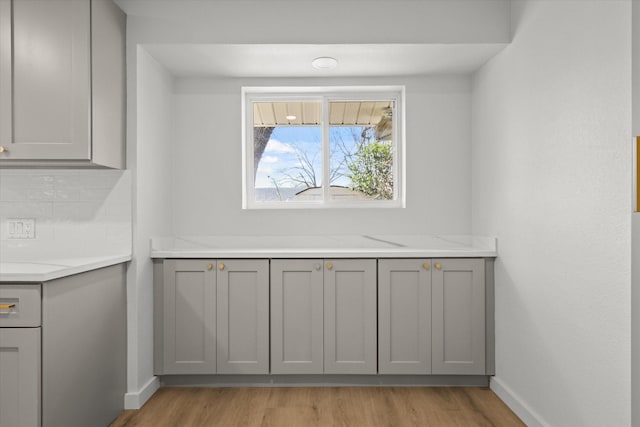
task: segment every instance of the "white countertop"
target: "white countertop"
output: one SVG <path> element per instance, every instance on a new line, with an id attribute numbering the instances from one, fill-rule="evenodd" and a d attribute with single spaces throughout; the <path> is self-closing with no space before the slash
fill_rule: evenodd
<path id="1" fill-rule="evenodd" d="M 458 258 L 485 257 L 497 257 L 496 238 L 466 235 L 448 236 L 422 235 L 360 235 L 290 236 L 256 235 L 250 236 L 221 236 L 193 236 L 153 238 L 151 242 L 151 258 L 396 258 L 400 257 L 415 258 L 454 257 Z"/>
<path id="2" fill-rule="evenodd" d="M 0 261 L 0 282 L 44 282 L 63 277 L 121 263 L 131 260 L 131 254 L 116 254 L 114 255 L 109 255 L 85 257 L 63 258 L 48 257 L 44 258 L 39 257 L 37 262 L 15 261 L 10 262 Z"/>

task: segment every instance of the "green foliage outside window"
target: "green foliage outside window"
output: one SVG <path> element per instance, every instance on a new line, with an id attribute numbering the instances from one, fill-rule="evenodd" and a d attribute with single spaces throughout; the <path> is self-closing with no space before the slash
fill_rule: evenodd
<path id="1" fill-rule="evenodd" d="M 393 198 L 393 157 L 391 141 L 369 141 L 366 137 L 359 145 L 357 150 L 352 159 L 347 165 L 349 172 L 349 177 L 352 182 L 352 188 L 373 198 L 378 199 L 389 200 Z"/>

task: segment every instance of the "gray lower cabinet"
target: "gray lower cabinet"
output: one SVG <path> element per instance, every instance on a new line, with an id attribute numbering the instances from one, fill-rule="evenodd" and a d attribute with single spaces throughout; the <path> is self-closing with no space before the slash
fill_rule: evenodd
<path id="1" fill-rule="evenodd" d="M 40 340 L 41 328 L 0 328 L 0 427 L 31 427 L 40 425 L 40 371 L 41 351 Z M 0 317 L 7 311 L 0 309 Z"/>
<path id="2" fill-rule="evenodd" d="M 219 260 L 217 276 L 217 373 L 222 374 L 269 374 L 269 260 Z"/>
<path id="3" fill-rule="evenodd" d="M 72 275 L 39 284 L 0 283 L 0 427 L 6 427 L 76 427 L 109 425 L 122 411 L 126 389 L 126 331 L 125 264 L 120 264 Z"/>
<path id="4" fill-rule="evenodd" d="M 271 261 L 271 374 L 320 374 L 324 373 L 323 332 L 323 260 L 282 260 Z"/>
<path id="5" fill-rule="evenodd" d="M 126 264 L 118 264 L 46 282 L 42 286 L 42 425 L 46 427 L 64 427 L 107 426 L 122 412 L 126 390 Z"/>
<path id="6" fill-rule="evenodd" d="M 493 375 L 492 331 L 493 327 L 492 304 L 492 274 L 492 261 L 481 259 L 284 259 L 209 260 L 168 259 L 155 261 L 155 306 L 163 308 L 155 311 L 155 374 L 377 374 L 450 375 Z"/>
<path id="7" fill-rule="evenodd" d="M 269 260 L 167 259 L 156 265 L 156 281 L 155 304 L 163 309 L 156 310 L 155 359 L 155 373 L 159 375 L 172 374 L 254 374 L 269 373 Z"/>
<path id="8" fill-rule="evenodd" d="M 377 330 L 376 326 L 377 312 L 376 300 L 377 288 L 376 259 L 336 259 L 324 261 L 324 372 L 328 374 L 375 374 L 377 370 Z"/>
<path id="9" fill-rule="evenodd" d="M 376 353 L 376 259 L 360 260 L 339 259 L 333 260 L 310 259 L 306 260 L 273 260 L 271 264 L 271 374 L 375 374 L 377 370 Z"/>
<path id="10" fill-rule="evenodd" d="M 41 284 L 4 283 L 0 285 L 0 427 L 29 427 L 41 425 L 41 323 Z"/>
<path id="11" fill-rule="evenodd" d="M 485 261 L 481 259 L 434 259 L 432 273 L 432 374 L 483 375 L 487 373 L 485 338 Z"/>
<path id="12" fill-rule="evenodd" d="M 386 374 L 482 375 L 487 374 L 485 338 L 485 297 L 485 259 L 380 259 L 378 270 L 379 373 Z"/>
<path id="13" fill-rule="evenodd" d="M 215 260 L 192 260 L 170 259 L 164 261 L 164 267 L 163 346 L 163 374 L 204 374 L 216 372 L 216 277 Z"/>
<path id="14" fill-rule="evenodd" d="M 431 259 L 380 259 L 378 263 L 378 351 L 379 373 L 384 374 L 431 374 Z"/>

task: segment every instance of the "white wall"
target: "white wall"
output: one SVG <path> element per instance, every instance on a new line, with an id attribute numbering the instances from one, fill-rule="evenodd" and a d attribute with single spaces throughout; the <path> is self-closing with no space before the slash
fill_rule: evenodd
<path id="1" fill-rule="evenodd" d="M 491 386 L 530 426 L 630 426 L 630 175 L 631 95 L 630 64 L 630 1 L 527 1 L 515 0 L 512 4 L 513 43 L 473 76 L 472 221 L 473 233 L 496 235 L 500 246 L 496 266 L 496 374 Z"/>
<path id="2" fill-rule="evenodd" d="M 153 308 L 152 263 L 150 259 L 150 237 L 170 233 L 171 224 L 172 200 L 170 194 L 172 171 L 171 158 L 173 154 L 171 134 L 173 99 L 172 92 L 173 80 L 166 70 L 140 47 L 129 53 L 129 87 L 136 87 L 135 96 L 129 96 L 129 111 L 128 140 L 136 142 L 128 145 L 128 166 L 132 171 L 134 187 L 133 204 L 134 255 L 128 273 L 127 309 L 128 321 L 128 392 L 125 398 L 125 408 L 138 408 L 158 384 L 153 381 Z M 131 85 L 132 77 L 137 84 Z"/>
<path id="3" fill-rule="evenodd" d="M 140 45 L 162 43 L 417 43 L 505 43 L 509 41 L 508 0 L 437 0 L 425 2 L 412 0 L 383 0 L 364 3 L 360 0 L 319 1 L 277 0 L 218 1 L 115 0 L 127 13 L 127 69 L 128 79 L 127 154 L 134 184 L 134 256 L 128 276 L 128 312 L 129 348 L 127 408 L 135 408 L 143 402 L 154 385 L 152 374 L 153 353 L 150 341 L 152 336 L 152 279 L 148 254 L 149 236 L 190 233 L 252 232 L 266 224 L 274 223 L 273 232 L 289 232 L 287 216 L 277 211 L 266 213 L 240 211 L 240 129 L 223 122 L 223 133 L 236 139 L 229 145 L 208 144 L 215 121 L 208 113 L 220 113 L 239 121 L 239 82 L 181 82 L 178 95 L 171 96 L 170 78 L 147 54 Z M 408 174 L 414 174 L 407 184 L 408 209 L 393 213 L 367 211 L 367 224 L 377 227 L 395 227 L 399 230 L 438 230 L 442 232 L 467 232 L 470 228 L 469 173 L 469 124 L 470 98 L 469 79 L 445 78 L 415 84 L 407 99 L 422 97 L 433 100 L 428 109 L 435 117 L 429 122 L 445 117 L 446 133 L 432 132 L 433 136 L 454 144 L 443 153 L 421 144 L 418 135 L 411 145 L 416 157 L 411 159 Z M 308 212 L 308 220 L 327 228 L 330 220 L 345 219 L 344 213 Z M 462 173 L 456 176 L 445 171 L 451 182 L 439 179 L 437 174 L 446 165 Z M 218 100 L 224 98 L 237 106 L 237 110 L 226 109 Z M 177 210 L 175 219 L 170 206 L 188 202 L 192 205 Z M 350 226 L 359 227 L 359 221 L 337 225 L 342 232 Z M 213 155 L 223 155 L 236 160 L 228 165 Z M 179 138 L 171 138 L 173 125 L 180 126 Z M 363 22 L 376 24 L 357 27 L 354 23 L 355 16 Z M 211 165 L 222 166 L 230 175 L 222 174 Z M 451 127 L 454 116 L 460 119 L 460 127 Z M 462 193 L 451 196 L 449 186 Z M 202 137 L 198 131 L 191 124 L 202 126 Z M 460 164 L 454 164 L 449 156 L 456 156 Z M 423 170 L 422 162 L 431 165 L 431 169 Z M 172 109 L 179 113 L 175 120 L 171 114 Z M 327 22 L 330 17 L 331 30 L 327 31 Z M 294 221 L 298 223 L 302 220 L 299 213 Z M 336 7 L 345 12 L 336 15 Z M 300 31 L 291 31 L 292 24 Z"/>
<path id="4" fill-rule="evenodd" d="M 465 234 L 470 232 L 470 81 L 468 77 L 433 77 L 341 80 L 328 84 L 406 84 L 406 141 L 407 207 L 403 209 L 241 210 L 242 178 L 241 102 L 240 89 L 242 85 L 288 85 L 327 84 L 327 80 L 240 80 L 236 79 L 178 80 L 176 84 L 175 105 L 175 141 L 172 160 L 175 173 L 173 184 L 174 209 L 172 230 L 175 235 L 214 234 L 299 234 L 301 229 L 307 234 L 402 233 Z"/>

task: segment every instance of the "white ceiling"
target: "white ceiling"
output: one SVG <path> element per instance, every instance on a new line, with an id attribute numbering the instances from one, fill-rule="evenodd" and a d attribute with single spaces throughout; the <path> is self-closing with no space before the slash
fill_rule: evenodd
<path id="1" fill-rule="evenodd" d="M 283 44 L 159 44 L 144 46 L 150 54 L 175 75 L 195 77 L 371 77 L 437 74 L 464 74 L 471 73 L 504 48 L 504 44 L 344 44 L 322 45 Z M 332 70 L 317 70 L 311 66 L 311 60 L 321 56 L 330 56 L 338 59 L 338 67 Z"/>

